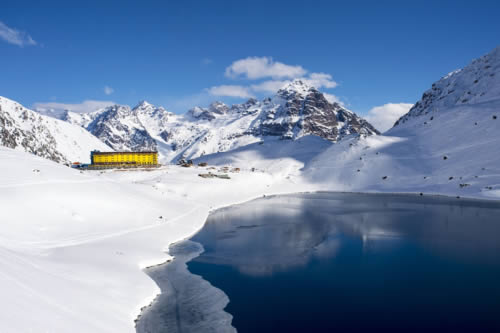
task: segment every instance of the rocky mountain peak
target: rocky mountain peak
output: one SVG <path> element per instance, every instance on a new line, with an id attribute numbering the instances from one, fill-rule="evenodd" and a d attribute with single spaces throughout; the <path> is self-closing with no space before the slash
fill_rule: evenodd
<path id="1" fill-rule="evenodd" d="M 280 89 L 278 90 L 277 95 L 283 98 L 287 99 L 291 97 L 297 96 L 304 97 L 311 93 L 318 90 L 303 80 L 299 79 L 294 79 L 292 82 L 288 83 Z"/>
<path id="2" fill-rule="evenodd" d="M 132 109 L 145 109 L 149 108 L 154 107 L 153 105 L 145 100 L 142 100 L 138 102 L 138 104 Z"/>
<path id="3" fill-rule="evenodd" d="M 365 120 L 343 107 L 337 103 L 332 104 L 325 98 L 324 94 L 303 80 L 296 79 L 279 90 L 276 95 L 271 101 L 271 105 L 275 104 L 279 106 L 267 113 L 266 118 L 262 123 L 260 130 L 266 135 L 278 135 L 282 138 L 287 139 L 296 139 L 308 135 L 314 135 L 319 136 L 330 141 L 335 142 L 350 134 L 360 134 L 367 135 L 380 134 L 377 130 Z"/>
<path id="4" fill-rule="evenodd" d="M 209 111 L 218 114 L 225 114 L 231 108 L 224 103 L 219 101 L 215 101 L 209 105 Z"/>
<path id="5" fill-rule="evenodd" d="M 189 110 L 187 114 L 196 120 L 212 120 L 219 116 L 225 115 L 231 108 L 224 103 L 219 101 L 215 101 L 208 106 L 208 108 L 204 108 L 197 106 Z"/>
<path id="6" fill-rule="evenodd" d="M 135 115 L 142 119 L 146 119 L 143 117 L 152 117 L 160 119 L 163 122 L 172 114 L 162 107 L 158 107 L 144 100 L 138 103 L 132 110 Z"/>

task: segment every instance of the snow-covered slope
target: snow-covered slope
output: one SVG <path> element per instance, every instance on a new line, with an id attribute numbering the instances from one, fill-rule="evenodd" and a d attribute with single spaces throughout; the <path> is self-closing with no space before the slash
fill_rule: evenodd
<path id="1" fill-rule="evenodd" d="M 438 81 L 433 84 L 431 88 L 424 93 L 421 100 L 412 107 L 409 112 L 398 120 L 395 125 L 397 127 L 415 117 L 429 115 L 429 120 L 433 115 L 457 106 L 474 106 L 485 102 L 494 101 L 500 99 L 500 46 L 488 54 L 475 60 L 465 68 L 454 71 L 448 74 Z"/>
<path id="2" fill-rule="evenodd" d="M 222 166 L 227 166 L 231 168 L 238 168 L 242 170 L 253 170 L 257 172 L 266 172 L 278 177 L 282 177 L 288 179 L 296 179 L 301 176 L 301 170 L 316 156 L 324 151 L 334 144 L 318 136 L 308 135 L 295 140 L 281 140 L 277 138 L 270 138 L 265 141 L 251 144 L 229 151 L 204 156 L 195 160 L 195 164 L 205 162 L 209 165 Z"/>
<path id="3" fill-rule="evenodd" d="M 87 163 L 90 159 L 90 151 L 96 149 L 103 151 L 110 151 L 110 147 L 106 145 L 94 136 L 79 126 L 50 117 L 41 115 L 24 107 L 18 103 L 0 96 L 0 145 L 15 149 L 22 150 L 57 162 L 64 163 L 78 161 Z"/>
<path id="4" fill-rule="evenodd" d="M 488 197 L 500 197 L 500 47 L 487 55 L 474 61 L 463 69 L 449 74 L 436 83 L 423 95 L 422 99 L 383 136 L 354 138 L 335 145 L 316 158 L 309 167 L 306 174 L 314 182 L 325 183 L 325 187 L 354 191 L 384 191 L 437 193 L 461 196 Z"/>
<path id="5" fill-rule="evenodd" d="M 228 106 L 220 102 L 214 102 L 207 108 L 195 107 L 183 115 L 175 115 L 160 107 L 156 107 L 146 102 L 142 102 L 134 108 L 116 105 L 84 116 L 67 112 L 63 118 L 68 122 L 81 125 L 115 150 L 159 150 L 162 162 L 168 162 L 183 158 L 191 159 L 210 154 L 227 151 L 273 137 L 284 139 L 296 139 L 308 135 L 314 135 L 335 142 L 352 133 L 358 133 L 367 135 L 378 134 L 377 130 L 367 122 L 337 103 L 329 103 L 321 92 L 299 80 L 295 80 L 278 91 L 275 97 L 262 100 L 251 99 L 244 103 Z"/>
<path id="6" fill-rule="evenodd" d="M 159 291 L 158 286 L 141 270 L 145 267 L 163 262 L 170 257 L 164 251 L 171 243 L 188 237 L 202 227 L 210 209 L 245 201 L 266 194 L 310 189 L 308 187 L 261 171 L 230 173 L 232 179 L 206 179 L 199 177 L 197 173 L 206 172 L 206 168 L 171 166 L 149 171 L 105 172 L 81 172 L 24 152 L 0 147 L 0 207 L 2 226 L 0 230 L 0 292 L 4 306 L 0 312 L 0 331 L 21 333 L 38 332 L 135 332 L 134 323 L 141 307 L 149 304 Z M 215 331 L 221 323 L 216 316 L 198 317 Z"/>

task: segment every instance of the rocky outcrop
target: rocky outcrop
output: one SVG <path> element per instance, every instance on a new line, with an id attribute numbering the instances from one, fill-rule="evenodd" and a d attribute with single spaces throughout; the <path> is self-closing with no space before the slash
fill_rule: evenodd
<path id="1" fill-rule="evenodd" d="M 287 86 L 279 90 L 275 98 L 275 102 L 283 101 L 282 105 L 274 112 L 270 111 L 264 115 L 265 119 L 262 123 L 261 133 L 265 135 L 277 135 L 283 138 L 288 138 L 293 139 L 307 135 L 316 135 L 333 142 L 340 140 L 343 136 L 354 134 L 363 134 L 368 135 L 379 134 L 377 130 L 365 120 L 338 104 L 328 102 L 322 93 L 299 80 L 296 80 Z"/>

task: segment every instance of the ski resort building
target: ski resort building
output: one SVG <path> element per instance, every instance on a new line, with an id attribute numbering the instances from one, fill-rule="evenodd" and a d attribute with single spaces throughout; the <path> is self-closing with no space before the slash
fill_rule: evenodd
<path id="1" fill-rule="evenodd" d="M 126 167 L 158 167 L 158 152 L 109 152 L 91 151 L 91 168 L 108 168 L 119 167 L 117 168 Z"/>

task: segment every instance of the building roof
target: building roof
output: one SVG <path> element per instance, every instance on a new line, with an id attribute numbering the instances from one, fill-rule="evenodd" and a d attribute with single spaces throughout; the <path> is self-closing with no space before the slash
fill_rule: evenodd
<path id="1" fill-rule="evenodd" d="M 142 151 L 138 152 L 132 151 L 114 152 L 107 152 L 93 151 L 90 153 L 95 154 L 105 155 L 110 154 L 158 154 L 158 152 L 154 151 Z"/>

